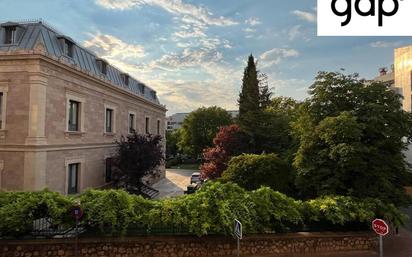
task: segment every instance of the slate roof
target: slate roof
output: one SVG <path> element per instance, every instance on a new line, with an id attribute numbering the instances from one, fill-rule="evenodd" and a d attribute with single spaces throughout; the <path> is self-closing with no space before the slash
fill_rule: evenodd
<path id="1" fill-rule="evenodd" d="M 0 51 L 10 51 L 23 49 L 26 50 L 30 50 L 34 49 L 38 41 L 41 41 L 45 47 L 47 53 L 58 58 L 63 58 L 71 63 L 76 65 L 82 69 L 88 71 L 97 76 L 105 76 L 113 84 L 121 88 L 125 89 L 154 103 L 160 104 L 155 91 L 143 83 L 130 76 L 129 79 L 129 85 L 126 85 L 122 79 L 122 74 L 126 74 L 125 73 L 109 64 L 107 66 L 107 74 L 105 75 L 101 73 L 96 61 L 103 60 L 89 50 L 76 43 L 69 37 L 60 33 L 56 30 L 42 21 L 34 21 L 32 22 L 8 22 L 0 24 Z M 4 44 L 5 40 L 5 27 L 10 26 L 14 26 L 17 24 L 22 29 L 17 33 L 16 44 Z M 66 38 L 74 43 L 73 58 L 64 55 L 62 45 L 58 38 L 62 37 Z"/>

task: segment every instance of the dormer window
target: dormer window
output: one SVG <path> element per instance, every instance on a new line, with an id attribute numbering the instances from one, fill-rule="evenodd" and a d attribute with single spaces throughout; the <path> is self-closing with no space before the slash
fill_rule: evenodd
<path id="1" fill-rule="evenodd" d="M 124 73 L 122 74 L 121 75 L 122 79 L 124 83 L 124 84 L 128 86 L 129 84 L 129 75 L 125 73 Z"/>
<path id="2" fill-rule="evenodd" d="M 73 58 L 74 54 L 74 41 L 70 38 L 63 35 L 60 35 L 57 37 L 61 43 L 63 51 L 63 54 L 71 58 Z"/>
<path id="3" fill-rule="evenodd" d="M 96 62 L 99 69 L 102 74 L 107 75 L 107 67 L 108 63 L 104 60 L 102 59 L 97 59 Z"/>
<path id="4" fill-rule="evenodd" d="M 141 94 L 143 94 L 144 96 L 145 92 L 145 85 L 140 85 L 140 90 Z"/>
<path id="5" fill-rule="evenodd" d="M 72 58 L 73 56 L 73 43 L 69 41 L 65 41 L 64 46 L 64 54 Z"/>
<path id="6" fill-rule="evenodd" d="M 19 23 L 11 22 L 1 23 L 1 28 L 5 30 L 2 33 L 4 37 L 3 40 L 3 42 L 0 42 L 2 44 L 16 44 L 18 40 L 24 29 Z"/>
<path id="7" fill-rule="evenodd" d="M 155 99 L 156 99 L 156 91 L 151 91 L 152 98 Z"/>
<path id="8" fill-rule="evenodd" d="M 5 44 L 14 44 L 16 40 L 16 28 L 15 26 L 11 26 L 9 27 L 5 27 Z"/>

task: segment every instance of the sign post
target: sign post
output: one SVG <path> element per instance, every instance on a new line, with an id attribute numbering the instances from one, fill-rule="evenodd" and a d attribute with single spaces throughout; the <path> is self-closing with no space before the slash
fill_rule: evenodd
<path id="1" fill-rule="evenodd" d="M 241 256 L 240 255 L 240 241 L 242 238 L 242 225 L 240 221 L 236 219 L 235 218 L 234 227 L 234 233 L 237 239 L 237 257 Z"/>
<path id="2" fill-rule="evenodd" d="M 389 227 L 385 221 L 381 219 L 375 219 L 372 223 L 372 227 L 376 234 L 377 233 L 379 236 L 379 245 L 380 257 L 383 257 L 383 236 L 386 236 L 389 232 Z"/>
<path id="3" fill-rule="evenodd" d="M 78 226 L 79 222 L 83 216 L 83 211 L 79 205 L 76 205 L 78 206 L 74 206 L 71 210 L 71 213 L 72 215 L 75 219 L 75 232 L 76 236 L 75 251 L 75 256 L 77 257 L 78 255 Z"/>

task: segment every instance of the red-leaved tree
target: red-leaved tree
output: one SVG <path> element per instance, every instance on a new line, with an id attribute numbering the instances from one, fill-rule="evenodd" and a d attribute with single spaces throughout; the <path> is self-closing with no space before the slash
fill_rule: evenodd
<path id="1" fill-rule="evenodd" d="M 203 163 L 201 166 L 201 174 L 203 178 L 208 179 L 215 179 L 221 177 L 222 173 L 227 168 L 227 164 L 232 157 L 248 151 L 249 145 L 249 139 L 246 133 L 242 132 L 238 125 L 231 125 L 229 126 L 221 127 L 219 131 L 216 135 L 213 141 L 215 146 L 211 148 L 208 148 L 203 151 Z"/>

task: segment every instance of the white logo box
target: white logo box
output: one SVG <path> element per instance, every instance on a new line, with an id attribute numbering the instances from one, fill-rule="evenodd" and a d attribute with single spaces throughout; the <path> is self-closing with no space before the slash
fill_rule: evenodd
<path id="1" fill-rule="evenodd" d="M 350 3 L 351 20 L 346 26 L 342 26 L 342 24 L 347 18 L 347 16 L 337 16 L 332 10 L 332 6 L 333 0 L 317 0 L 317 32 L 318 36 L 412 36 L 412 0 L 361 0 L 360 2 L 357 0 L 336 0 L 336 11 L 343 13 L 347 10 L 347 3 Z M 382 13 L 379 13 L 380 5 L 383 1 L 382 10 L 388 12 L 394 11 L 395 5 L 395 1 L 397 1 L 399 5 L 398 11 L 392 16 L 386 16 Z M 360 11 L 367 13 L 370 10 L 374 11 L 375 16 L 362 16 L 358 14 L 355 8 L 355 4 L 359 2 Z M 379 26 L 379 16 L 382 15 L 382 26 Z M 371 9 L 371 2 L 373 2 L 375 9 Z"/>

